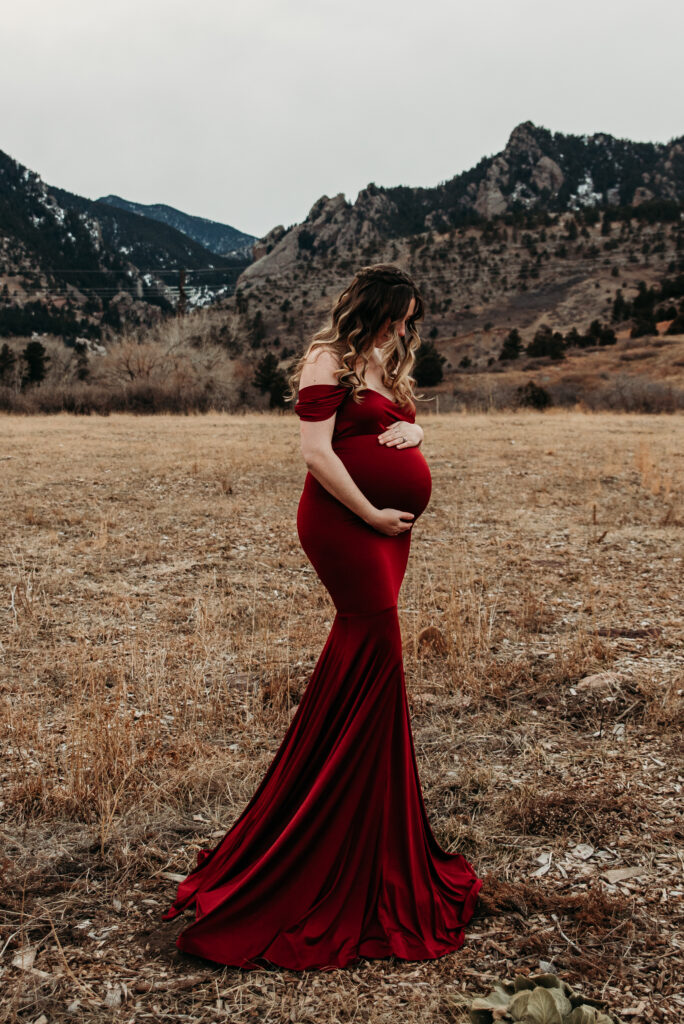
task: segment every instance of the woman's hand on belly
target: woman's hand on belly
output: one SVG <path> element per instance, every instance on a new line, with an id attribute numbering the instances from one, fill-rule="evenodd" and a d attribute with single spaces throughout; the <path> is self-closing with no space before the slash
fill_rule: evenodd
<path id="1" fill-rule="evenodd" d="M 375 514 L 366 520 L 371 527 L 388 536 L 396 536 L 408 530 L 412 527 L 414 517 L 413 513 L 400 511 L 395 509 L 387 508 L 376 510 Z"/>
<path id="2" fill-rule="evenodd" d="M 386 430 L 377 436 L 379 443 L 384 444 L 389 447 L 396 447 L 401 449 L 412 447 L 419 447 L 422 442 L 424 435 L 422 427 L 418 424 L 405 421 L 399 421 L 394 423 Z"/>

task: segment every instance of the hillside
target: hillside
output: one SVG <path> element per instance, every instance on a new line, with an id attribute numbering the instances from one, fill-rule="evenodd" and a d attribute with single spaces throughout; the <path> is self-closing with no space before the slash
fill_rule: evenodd
<path id="1" fill-rule="evenodd" d="M 230 256 L 251 260 L 253 245 L 258 239 L 254 236 L 242 232 L 228 225 L 208 219 L 191 215 L 164 204 L 142 204 L 129 201 L 115 195 L 109 195 L 101 198 L 96 202 L 107 204 L 119 209 L 134 213 L 168 225 L 184 234 L 217 255 Z"/>
<path id="2" fill-rule="evenodd" d="M 117 330 L 129 324 L 153 324 L 163 312 L 173 312 L 178 300 L 181 269 L 185 271 L 185 304 L 201 305 L 231 291 L 245 263 L 244 256 L 219 257 L 174 227 L 104 203 L 95 202 L 45 183 L 39 175 L 0 151 L 0 336 L 25 335 L 47 332 L 71 341 L 77 336 L 100 340 L 105 329 Z"/>

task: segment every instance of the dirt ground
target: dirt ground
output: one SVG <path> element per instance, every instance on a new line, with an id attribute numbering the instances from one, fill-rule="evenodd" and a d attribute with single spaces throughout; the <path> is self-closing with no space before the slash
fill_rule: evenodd
<path id="1" fill-rule="evenodd" d="M 304 476 L 296 416 L 272 413 L 175 417 L 0 417 L 0 735 L 2 743 L 0 825 L 0 1021 L 122 1021 L 465 1022 L 471 999 L 519 973 L 554 972 L 624 1021 L 678 1021 L 684 1017 L 682 758 L 684 675 L 683 562 L 684 416 L 551 412 L 424 415 L 424 452 L 433 473 L 433 501 L 416 526 L 400 603 L 409 703 L 426 808 L 440 845 L 465 854 L 486 883 L 462 950 L 435 961 L 365 960 L 353 968 L 329 972 L 247 971 L 219 967 L 178 953 L 172 941 L 187 919 L 160 921 L 200 848 L 215 845 L 248 801 L 272 759 L 327 635 L 335 610 L 297 542 L 295 515 Z"/>

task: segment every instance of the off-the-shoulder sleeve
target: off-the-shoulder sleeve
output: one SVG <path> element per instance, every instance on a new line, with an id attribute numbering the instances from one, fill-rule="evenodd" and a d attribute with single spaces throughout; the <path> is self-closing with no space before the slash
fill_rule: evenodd
<path id="1" fill-rule="evenodd" d="M 323 384 L 305 386 L 299 389 L 298 400 L 294 408 L 300 419 L 308 421 L 318 421 L 327 419 L 333 416 L 341 403 L 350 390 L 346 387 L 341 385 Z"/>

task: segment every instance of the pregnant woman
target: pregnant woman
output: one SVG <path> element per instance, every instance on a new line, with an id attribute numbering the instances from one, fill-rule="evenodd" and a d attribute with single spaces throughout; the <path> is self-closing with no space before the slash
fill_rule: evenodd
<path id="1" fill-rule="evenodd" d="M 301 420 L 301 447 L 308 469 L 296 516 L 300 542 L 336 607 L 333 626 L 283 741 L 251 801 L 216 848 L 200 853 L 197 868 L 181 883 L 167 919 L 193 906 L 196 919 L 177 937 L 178 948 L 223 964 L 251 968 L 274 965 L 295 970 L 341 968 L 365 958 L 433 959 L 460 948 L 482 884 L 465 857 L 442 850 L 431 831 L 422 796 L 407 704 L 397 601 L 407 562 L 413 526 L 430 501 L 432 476 L 420 449 L 424 431 L 415 422 L 411 371 L 420 342 L 415 324 L 424 311 L 421 296 L 410 278 L 395 266 L 380 264 L 362 269 L 335 303 L 329 325 L 317 333 L 289 379 L 300 388 L 295 409 Z"/>

